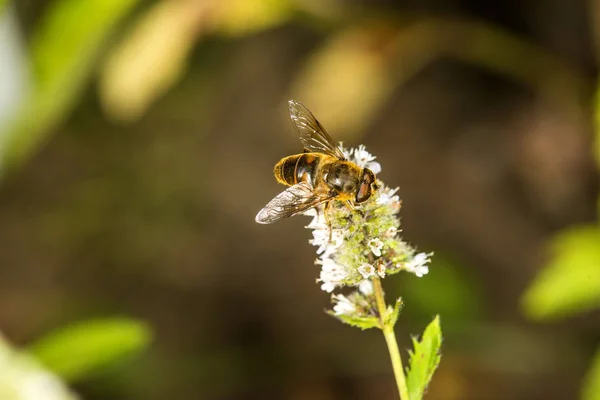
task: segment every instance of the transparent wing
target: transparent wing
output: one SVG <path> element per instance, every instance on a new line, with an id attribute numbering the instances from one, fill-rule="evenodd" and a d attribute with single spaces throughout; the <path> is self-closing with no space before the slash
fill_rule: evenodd
<path id="1" fill-rule="evenodd" d="M 255 218 L 256 222 L 263 224 L 269 224 L 292 216 L 305 211 L 322 203 L 331 199 L 333 196 L 326 193 L 318 193 L 314 191 L 309 183 L 305 182 L 301 182 L 288 188 L 279 194 L 274 198 L 262 209 L 258 213 Z"/>
<path id="2" fill-rule="evenodd" d="M 332 139 L 324 128 L 307 108 L 299 102 L 294 100 L 289 100 L 289 106 L 290 118 L 306 150 L 313 152 L 323 153 L 345 160 L 345 158 L 338 146 L 334 143 Z"/>

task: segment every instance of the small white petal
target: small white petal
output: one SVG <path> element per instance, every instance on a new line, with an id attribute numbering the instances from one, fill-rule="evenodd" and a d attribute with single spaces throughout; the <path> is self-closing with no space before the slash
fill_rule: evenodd
<path id="1" fill-rule="evenodd" d="M 415 269 L 415 272 L 414 272 L 417 277 L 422 277 L 427 274 L 428 274 L 429 270 L 430 269 L 426 266 L 420 266 Z"/>
<path id="2" fill-rule="evenodd" d="M 398 188 L 392 189 L 388 187 L 384 187 L 379 190 L 379 195 L 377 199 L 377 203 L 382 205 L 389 204 L 387 205 L 392 205 L 395 203 L 399 202 L 399 197 L 395 194 L 398 190 Z"/>
<path id="3" fill-rule="evenodd" d="M 417 253 L 413 258 L 413 259 L 408 262 L 404 264 L 404 269 L 414 274 L 419 277 L 426 275 L 429 271 L 427 264 L 430 260 L 431 253 L 427 254 L 428 253 Z"/>
<path id="4" fill-rule="evenodd" d="M 339 147 L 341 151 L 344 155 L 346 159 L 351 160 L 353 151 L 353 149 L 348 149 L 343 146 L 343 142 L 339 142 L 338 148 Z"/>
<path id="5" fill-rule="evenodd" d="M 367 279 L 375 275 L 375 269 L 372 265 L 368 264 L 363 264 L 358 268 L 358 272 L 362 275 L 363 278 Z"/>
<path id="6" fill-rule="evenodd" d="M 372 294 L 373 292 L 373 286 L 371 281 L 367 279 L 365 279 L 360 282 L 358 286 L 359 291 L 363 294 L 368 296 Z"/>
<path id="7" fill-rule="evenodd" d="M 319 215 L 319 214 L 316 209 L 316 208 L 313 207 L 303 212 L 302 214 L 308 216 L 312 216 L 314 217 Z"/>
<path id="8" fill-rule="evenodd" d="M 328 258 L 322 258 L 315 263 L 321 264 L 322 268 L 320 274 L 319 281 L 324 283 L 321 287 L 323 291 L 332 292 L 337 286 L 341 286 L 344 282 L 348 275 L 347 271 L 341 266 L 336 263 L 332 259 Z"/>
<path id="9" fill-rule="evenodd" d="M 382 169 L 380 163 L 378 162 L 373 161 L 366 164 L 366 168 L 370 169 L 375 175 L 379 174 L 380 173 Z"/>
<path id="10" fill-rule="evenodd" d="M 347 315 L 352 313 L 356 311 L 356 307 L 354 303 L 349 299 L 345 296 L 341 294 L 331 296 L 332 300 L 336 303 L 333 308 L 335 315 Z"/>
<path id="11" fill-rule="evenodd" d="M 368 245 L 372 252 L 375 256 L 380 257 L 381 255 L 381 248 L 382 250 L 384 244 L 380 239 L 376 238 L 375 239 L 371 239 L 368 243 Z"/>
<path id="12" fill-rule="evenodd" d="M 328 282 L 321 284 L 321 290 L 322 290 L 328 293 L 331 293 L 336 287 L 333 283 L 329 282 Z"/>

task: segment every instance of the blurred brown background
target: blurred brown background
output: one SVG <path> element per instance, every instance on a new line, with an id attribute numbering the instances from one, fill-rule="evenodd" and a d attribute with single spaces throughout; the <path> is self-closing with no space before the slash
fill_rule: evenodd
<path id="1" fill-rule="evenodd" d="M 523 294 L 548 260 L 547 241 L 567 227 L 595 221 L 598 179 L 594 156 L 593 98 L 597 65 L 594 1 L 405 1 L 303 0 L 204 2 L 196 0 L 135 1 L 94 40 L 77 47 L 78 31 L 67 31 L 68 23 L 96 18 L 82 11 L 65 12 L 75 2 L 19 0 L 5 4 L 21 33 L 19 44 L 34 56 L 24 56 L 25 90 L 53 73 L 63 74 L 43 104 L 53 111 L 24 111 L 24 125 L 7 133 L 0 196 L 0 329 L 16 346 L 24 346 L 53 329 L 89 317 L 125 315 L 149 322 L 153 333 L 152 346 L 132 360 L 73 385 L 84 399 L 397 399 L 385 344 L 379 332 L 354 330 L 324 314 L 330 299 L 315 283 L 318 272 L 305 216 L 265 227 L 254 223 L 254 214 L 281 189 L 270 172 L 277 159 L 301 150 L 287 119 L 287 99 L 302 100 L 336 139 L 350 146 L 364 143 L 383 165 L 382 180 L 401 189 L 403 236 L 422 251 L 436 252 L 429 276 L 420 279 L 400 274 L 385 282 L 389 296 L 403 295 L 406 305 L 396 331 L 402 349 L 410 347 L 410 336 L 421 332 L 433 315 L 440 313 L 444 337 L 442 362 L 425 397 L 429 400 L 488 399 L 577 399 L 600 337 L 599 310 L 541 323 L 525 318 L 520 304 Z M 81 55 L 85 62 L 60 64 L 61 60 Z M 44 47 L 52 29 L 64 32 Z M 52 22 L 54 7 L 63 7 L 63 16 Z"/>

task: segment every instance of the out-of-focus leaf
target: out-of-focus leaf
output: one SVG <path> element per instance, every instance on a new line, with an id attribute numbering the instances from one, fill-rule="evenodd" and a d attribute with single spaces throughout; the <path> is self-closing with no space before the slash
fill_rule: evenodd
<path id="1" fill-rule="evenodd" d="M 42 367 L 37 360 L 11 348 L 9 344 L 0 336 L 0 399 L 5 400 L 75 400 L 76 396 L 54 375 Z"/>
<path id="2" fill-rule="evenodd" d="M 7 0 L 0 0 L 0 15 L 1 15 L 7 2 Z"/>
<path id="3" fill-rule="evenodd" d="M 582 389 L 581 400 L 600 400 L 600 349 L 598 349 L 595 355 L 591 365 L 585 377 Z"/>
<path id="4" fill-rule="evenodd" d="M 44 337 L 30 347 L 30 352 L 47 367 L 65 379 L 71 381 L 80 379 L 142 350 L 149 344 L 151 334 L 147 325 L 135 320 L 120 318 L 93 320 L 75 324 L 59 330 Z"/>
<path id="5" fill-rule="evenodd" d="M 15 119 L 15 115 L 21 106 L 29 88 L 30 83 L 29 66 L 26 59 L 24 42 L 22 39 L 18 19 L 14 7 L 9 6 L 5 9 L 0 4 L 0 107 L 0 158 L 1 158 L 6 139 L 6 130 Z"/>
<path id="6" fill-rule="evenodd" d="M 413 337 L 413 343 L 414 349 L 410 353 L 410 358 L 407 376 L 407 384 L 410 400 L 421 400 L 426 389 L 441 359 L 440 350 L 442 340 L 442 336 L 439 316 L 436 316 L 432 322 L 426 328 L 420 341 Z"/>
<path id="7" fill-rule="evenodd" d="M 199 2 L 195 0 L 172 0 L 157 3 L 139 18 L 129 33 L 112 54 L 105 65 L 100 82 L 100 94 L 103 105 L 108 114 L 115 119 L 130 121 L 138 118 L 156 98 L 163 94 L 181 78 L 187 67 L 187 58 L 198 36 L 206 27 L 207 19 L 213 6 L 208 2 Z"/>
<path id="8" fill-rule="evenodd" d="M 389 61 L 394 53 L 395 30 L 369 26 L 358 28 L 353 28 L 336 35 L 310 58 L 293 85 L 290 96 L 302 102 L 319 115 L 328 116 L 322 123 L 332 133 L 334 138 L 339 139 L 341 134 L 347 135 L 343 139 L 354 141 L 352 136 L 356 135 L 369 123 L 396 86 L 391 80 Z"/>
<path id="9" fill-rule="evenodd" d="M 412 305 L 406 311 L 410 313 L 416 312 L 428 316 L 434 313 L 439 313 L 447 318 L 447 322 L 451 320 L 453 325 L 471 321 L 481 315 L 483 297 L 478 291 L 477 283 L 467 274 L 465 269 L 459 267 L 458 263 L 442 252 L 436 251 L 436 255 L 432 260 L 429 274 L 423 279 L 412 276 L 408 276 L 400 282 L 402 286 L 401 290 L 406 302 Z M 450 329 L 446 325 L 446 330 Z"/>
<path id="10" fill-rule="evenodd" d="M 89 75 L 99 49 L 116 24 L 128 13 L 139 0 L 59 0 L 53 2 L 41 21 L 38 28 L 33 31 L 31 39 L 31 59 L 36 87 L 14 128 L 9 131 L 9 139 L 6 150 L 7 165 L 14 165 L 32 152 L 46 133 L 62 119 L 73 104 Z"/>
<path id="11" fill-rule="evenodd" d="M 252 1 L 242 0 L 229 0 L 217 1 L 218 7 L 216 11 L 215 18 L 216 27 L 219 32 L 229 35 L 241 35 L 273 27 L 281 24 L 288 20 L 292 14 L 292 5 L 290 0 L 256 0 Z"/>
<path id="12" fill-rule="evenodd" d="M 600 305 L 600 228 L 596 226 L 588 226 L 575 228 L 561 233 L 554 239 L 551 247 L 552 253 L 550 261 L 539 274 L 524 295 L 522 302 L 523 310 L 528 317 L 539 320 L 562 317 L 592 309 Z"/>

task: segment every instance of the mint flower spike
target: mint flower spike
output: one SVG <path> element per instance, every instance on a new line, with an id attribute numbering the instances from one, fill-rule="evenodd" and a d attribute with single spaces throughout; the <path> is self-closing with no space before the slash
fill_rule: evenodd
<path id="1" fill-rule="evenodd" d="M 355 210 L 351 210 L 341 202 L 334 202 L 328 211 L 329 224 L 323 212 L 317 212 L 313 209 L 304 213 L 314 217 L 307 228 L 312 229 L 313 238 L 308 242 L 317 247 L 318 258 L 315 263 L 322 266 L 319 278 L 322 290 L 330 293 L 343 286 L 356 287 L 364 280 L 377 276 L 381 278 L 403 271 L 409 272 L 421 277 L 427 274 L 431 254 L 418 253 L 398 236 L 400 221 L 397 215 L 402 206 L 396 189 L 390 188 L 378 180 L 380 187 L 369 200 Z M 381 171 L 381 165 L 375 161 L 376 157 L 367 152 L 365 146 L 361 145 L 357 148 L 350 149 L 340 148 L 347 159 L 363 168 L 368 168 L 377 174 Z"/>
<path id="2" fill-rule="evenodd" d="M 439 345 L 441 341 L 441 330 L 429 330 L 439 335 L 430 335 L 423 341 L 437 344 L 429 347 L 432 362 L 426 371 L 418 365 L 419 358 L 411 358 L 409 376 L 405 375 L 394 332 L 394 328 L 403 302 L 399 299 L 392 305 L 386 305 L 381 280 L 402 271 L 421 277 L 428 274 L 432 253 L 419 253 L 399 236 L 400 222 L 398 216 L 401 206 L 397 188 L 392 189 L 378 179 L 379 189 L 365 202 L 351 209 L 341 201 L 333 201 L 328 208 L 326 218 L 323 212 L 312 209 L 304 213 L 314 218 L 305 228 L 311 229 L 313 238 L 308 242 L 317 247 L 316 264 L 321 266 L 318 282 L 324 292 L 332 293 L 344 287 L 351 288 L 348 294 L 336 293 L 331 295 L 333 309 L 327 312 L 344 323 L 361 329 L 378 328 L 382 330 L 387 344 L 401 400 L 420 400 L 439 361 Z M 340 149 L 348 160 L 377 174 L 381 171 L 381 166 L 363 145 L 352 149 L 345 149 L 340 143 Z M 415 349 L 426 347 L 415 341 Z"/>

